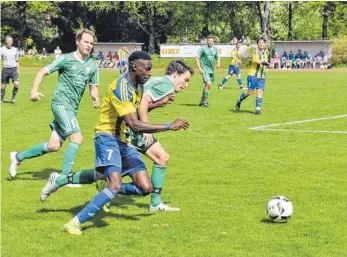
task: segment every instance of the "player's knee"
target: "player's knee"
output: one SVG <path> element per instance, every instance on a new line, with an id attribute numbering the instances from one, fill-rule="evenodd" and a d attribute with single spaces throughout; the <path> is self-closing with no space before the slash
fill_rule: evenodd
<path id="1" fill-rule="evenodd" d="M 55 141 L 53 142 L 49 142 L 48 145 L 49 152 L 56 152 L 60 150 L 61 146 L 60 142 L 55 142 Z"/>
<path id="2" fill-rule="evenodd" d="M 253 95 L 253 90 L 249 90 L 248 92 L 247 90 L 247 96 L 251 95 L 252 93 Z"/>
<path id="3" fill-rule="evenodd" d="M 119 183 L 110 181 L 109 186 L 110 189 L 116 193 L 122 192 L 121 191 L 122 187 L 122 183 Z"/>
<path id="4" fill-rule="evenodd" d="M 84 139 L 82 135 L 82 134 L 78 135 L 75 135 L 75 136 L 71 138 L 71 141 L 80 145 L 83 143 L 83 139 Z"/>
<path id="5" fill-rule="evenodd" d="M 141 186 L 142 196 L 145 196 L 153 192 L 154 189 L 151 183 L 150 184 L 146 184 Z"/>
<path id="6" fill-rule="evenodd" d="M 19 85 L 19 81 L 15 81 L 14 83 L 14 87 L 17 87 L 18 89 Z"/>
<path id="7" fill-rule="evenodd" d="M 164 153 L 159 156 L 158 163 L 156 164 L 160 165 L 164 165 L 163 166 L 167 165 L 170 157 L 168 153 L 164 152 L 166 153 Z"/>

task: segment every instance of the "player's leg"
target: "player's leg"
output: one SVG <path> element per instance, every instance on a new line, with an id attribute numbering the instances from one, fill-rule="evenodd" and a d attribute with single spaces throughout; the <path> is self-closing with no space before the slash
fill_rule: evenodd
<path id="1" fill-rule="evenodd" d="M 1 103 L 3 103 L 4 98 L 6 90 L 6 87 L 9 82 L 10 76 L 9 78 L 8 69 L 4 68 L 2 68 L 1 81 L 2 85 L 1 86 Z"/>
<path id="2" fill-rule="evenodd" d="M 13 104 L 17 103 L 16 102 L 15 98 L 19 88 L 19 81 L 17 69 L 15 68 L 12 72 L 11 77 L 14 84 L 14 87 L 12 92 L 11 103 Z"/>
<path id="3" fill-rule="evenodd" d="M 256 107 L 255 114 L 261 114 L 261 109 L 263 101 L 263 95 L 265 87 L 265 79 L 261 78 L 262 79 L 257 79 L 257 84 L 256 88 L 257 88 Z"/>
<path id="4" fill-rule="evenodd" d="M 233 74 L 234 70 L 232 65 L 229 65 L 228 71 L 228 75 L 224 77 L 220 83 L 219 82 L 218 87 L 219 89 L 223 89 L 224 88 L 224 84 L 228 81 Z"/>
<path id="5" fill-rule="evenodd" d="M 237 81 L 240 89 L 243 89 L 244 85 L 243 87 L 243 83 L 241 77 L 241 72 L 239 66 L 238 66 L 236 67 L 235 68 L 235 73 L 237 77 Z"/>
<path id="6" fill-rule="evenodd" d="M 242 92 L 242 93 L 238 99 L 237 99 L 235 107 L 237 111 L 240 111 L 240 107 L 242 102 L 243 101 L 250 95 L 254 92 L 256 84 L 256 78 L 253 76 L 247 76 L 247 82 L 248 90 L 246 92 Z"/>
<path id="7" fill-rule="evenodd" d="M 212 80 L 211 75 L 213 76 L 213 74 L 207 73 L 204 72 L 203 75 L 204 88 L 202 94 L 201 100 L 199 105 L 202 107 L 209 107 L 208 100 L 209 92 L 212 84 Z"/>
<path id="8" fill-rule="evenodd" d="M 75 235 L 81 235 L 82 233 L 80 225 L 87 221 L 92 217 L 98 212 L 100 211 L 100 208 L 109 202 L 120 192 L 122 185 L 122 178 L 120 168 L 116 166 L 109 166 L 104 168 L 104 173 L 108 178 L 108 187 L 104 189 L 95 196 L 90 203 L 85 206 L 77 215 L 62 227 L 62 231 Z"/>

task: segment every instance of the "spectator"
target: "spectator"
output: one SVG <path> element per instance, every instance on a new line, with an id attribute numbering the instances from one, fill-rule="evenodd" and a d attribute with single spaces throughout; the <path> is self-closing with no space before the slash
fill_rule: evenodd
<path id="1" fill-rule="evenodd" d="M 296 68 L 301 68 L 302 54 L 300 49 L 299 49 L 296 55 L 295 55 L 293 63 L 295 69 Z"/>
<path id="2" fill-rule="evenodd" d="M 286 66 L 287 58 L 285 57 L 281 57 L 281 69 L 286 69 L 287 67 Z"/>
<path id="3" fill-rule="evenodd" d="M 233 37 L 233 38 L 231 42 L 232 44 L 236 45 L 236 44 L 238 41 L 236 37 Z"/>
<path id="4" fill-rule="evenodd" d="M 274 70 L 276 67 L 276 63 L 277 65 L 277 69 L 280 69 L 281 67 L 281 58 L 276 51 L 274 58 L 274 68 L 273 66 Z"/>
<path id="5" fill-rule="evenodd" d="M 41 56 L 40 54 L 39 59 L 46 59 L 48 56 L 48 54 L 45 48 L 43 48 L 42 51 Z"/>
<path id="6" fill-rule="evenodd" d="M 59 46 L 58 45 L 54 51 L 55 57 L 55 59 L 59 58 L 62 54 L 62 52 Z"/>
<path id="7" fill-rule="evenodd" d="M 288 55 L 287 55 L 286 51 L 284 51 L 281 57 L 283 58 L 281 59 L 285 58 L 288 59 Z"/>
<path id="8" fill-rule="evenodd" d="M 306 68 L 313 68 L 312 65 L 313 59 L 311 54 L 310 53 L 306 53 L 307 58 L 306 59 Z M 304 54 L 306 52 L 305 50 Z"/>
<path id="9" fill-rule="evenodd" d="M 113 56 L 112 57 L 113 62 L 115 63 L 114 68 L 119 68 L 119 57 L 117 51 L 115 51 Z"/>
<path id="10" fill-rule="evenodd" d="M 245 43 L 246 40 L 243 34 L 242 38 L 237 42 L 241 43 Z"/>
<path id="11" fill-rule="evenodd" d="M 320 67 L 319 65 L 320 68 L 323 64 L 324 53 L 321 51 L 317 54 L 316 54 L 313 60 L 313 68 L 316 68 L 316 63 L 319 63 Z"/>
<path id="12" fill-rule="evenodd" d="M 104 55 L 102 51 L 99 51 L 98 56 L 97 54 L 97 59 L 96 63 L 99 68 L 101 68 L 105 59 Z"/>

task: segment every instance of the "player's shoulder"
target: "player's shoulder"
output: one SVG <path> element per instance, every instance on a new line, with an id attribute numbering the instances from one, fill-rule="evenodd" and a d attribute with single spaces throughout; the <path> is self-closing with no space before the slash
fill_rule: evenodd
<path id="1" fill-rule="evenodd" d="M 128 88 L 129 82 L 126 74 L 119 77 L 113 81 L 112 82 L 108 89 L 110 93 L 120 100 L 123 101 L 127 101 L 129 96 L 129 92 Z"/>

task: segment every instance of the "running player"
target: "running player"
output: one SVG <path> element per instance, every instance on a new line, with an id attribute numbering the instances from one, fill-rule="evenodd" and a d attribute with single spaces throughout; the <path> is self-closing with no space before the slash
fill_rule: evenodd
<path id="1" fill-rule="evenodd" d="M 119 60 L 120 66 L 120 75 L 124 74 L 125 72 L 126 74 L 127 68 L 127 56 L 129 52 L 128 48 L 126 46 L 122 46 L 118 51 Z"/>
<path id="2" fill-rule="evenodd" d="M 59 71 L 58 84 L 54 91 L 51 107 L 54 117 L 54 119 L 50 126 L 52 130 L 51 136 L 48 142 L 42 143 L 22 152 L 10 152 L 10 158 L 11 162 L 9 170 L 12 177 L 16 176 L 18 166 L 24 160 L 38 157 L 51 152 L 59 151 L 66 138 L 70 137 L 70 142 L 65 151 L 63 161 L 62 174 L 66 175 L 70 173 L 78 150 L 82 144 L 83 138 L 77 119 L 78 108 L 86 87 L 89 83 L 90 93 L 93 103 L 93 107 L 98 108 L 100 104 L 99 101 L 99 92 L 98 88 L 99 80 L 99 74 L 98 69 L 93 59 L 88 57 L 92 50 L 95 37 L 94 33 L 87 29 L 80 29 L 76 35 L 77 51 L 61 56 L 50 64 L 39 71 L 35 79 L 31 92 L 31 100 L 35 102 L 40 100 L 43 95 L 38 89 L 44 77 L 56 71 Z"/>
<path id="3" fill-rule="evenodd" d="M 218 86 L 219 89 L 223 89 L 224 88 L 224 84 L 227 82 L 229 78 L 231 78 L 233 74 L 235 74 L 237 78 L 237 81 L 239 85 L 240 89 L 243 89 L 243 85 L 241 77 L 239 64 L 241 64 L 241 51 L 240 46 L 241 48 L 241 43 L 239 42 L 237 42 L 235 47 L 232 51 L 231 54 L 231 58 L 227 76 L 223 78 L 223 79 Z"/>
<path id="4" fill-rule="evenodd" d="M 256 106 L 255 114 L 261 114 L 261 109 L 263 98 L 263 93 L 265 89 L 265 83 L 266 69 L 269 65 L 269 59 L 268 52 L 265 48 L 265 39 L 259 38 L 257 41 L 258 47 L 253 50 L 251 67 L 248 73 L 247 80 L 248 88 L 247 92 L 243 92 L 239 98 L 236 103 L 236 110 L 239 112 L 242 101 L 246 99 L 249 95 L 253 94 L 254 90 L 257 89 Z"/>

